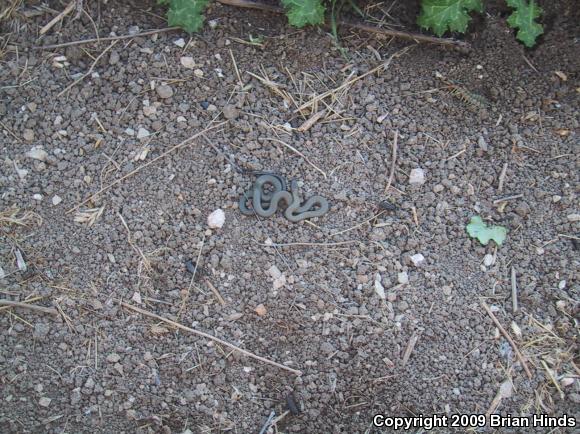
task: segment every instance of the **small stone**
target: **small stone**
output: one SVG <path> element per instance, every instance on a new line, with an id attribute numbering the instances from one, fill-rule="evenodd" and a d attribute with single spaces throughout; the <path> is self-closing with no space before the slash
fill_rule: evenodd
<path id="1" fill-rule="evenodd" d="M 321 352 L 325 353 L 326 354 L 331 354 L 335 352 L 336 351 L 334 346 L 331 343 L 327 342 L 323 342 L 320 347 Z"/>
<path id="2" fill-rule="evenodd" d="M 46 151 L 39 147 L 35 147 L 26 153 L 27 158 L 28 157 L 37 160 L 42 161 L 46 161 L 48 154 Z"/>
<path id="3" fill-rule="evenodd" d="M 193 57 L 184 56 L 180 58 L 180 62 L 182 66 L 188 69 L 194 69 L 196 65 L 194 60 Z"/>
<path id="4" fill-rule="evenodd" d="M 199 78 L 202 78 L 204 75 L 203 71 L 200 69 L 195 69 L 194 71 L 194 75 Z"/>
<path id="5" fill-rule="evenodd" d="M 515 211 L 520 217 L 526 217 L 531 211 L 531 209 L 529 205 L 525 202 L 521 202 L 516 206 Z"/>
<path id="6" fill-rule="evenodd" d="M 62 202 L 62 198 L 60 196 L 56 195 L 52 197 L 52 203 L 55 207 L 56 206 Z"/>
<path id="7" fill-rule="evenodd" d="M 126 128 L 125 131 L 126 134 L 132 137 L 133 136 L 135 135 L 135 131 L 131 128 Z"/>
<path id="8" fill-rule="evenodd" d="M 26 141 L 30 142 L 34 141 L 34 131 L 30 129 L 25 129 L 23 133 L 23 137 Z"/>
<path id="9" fill-rule="evenodd" d="M 452 290 L 451 286 L 447 285 L 446 285 L 442 287 L 443 294 L 446 296 L 450 296 L 452 292 Z"/>
<path id="10" fill-rule="evenodd" d="M 258 315 L 258 316 L 262 316 L 266 315 L 267 311 L 266 307 L 262 304 L 258 304 L 260 305 L 256 306 L 255 311 Z"/>
<path id="11" fill-rule="evenodd" d="M 54 120 L 54 125 L 57 126 L 61 124 L 63 120 L 63 117 L 61 115 L 57 115 Z"/>
<path id="12" fill-rule="evenodd" d="M 117 363 L 120 359 L 120 356 L 116 353 L 110 353 L 106 358 L 107 362 L 113 363 Z"/>
<path id="13" fill-rule="evenodd" d="M 139 33 L 140 31 L 140 27 L 135 25 L 134 26 L 130 26 L 128 29 L 128 34 L 133 36 Z"/>
<path id="14" fill-rule="evenodd" d="M 424 170 L 420 168 L 415 168 L 417 169 L 412 169 L 409 178 L 409 183 L 412 185 L 421 185 L 425 183 L 425 174 Z"/>
<path id="15" fill-rule="evenodd" d="M 281 277 L 282 275 L 281 271 L 280 271 L 276 265 L 272 265 L 268 270 L 268 274 L 274 279 L 277 279 Z"/>
<path id="16" fill-rule="evenodd" d="M 382 284 L 382 278 L 381 276 L 378 272 L 375 277 L 374 286 L 376 294 L 378 295 L 380 299 L 385 300 L 386 298 L 385 290 Z"/>
<path id="17" fill-rule="evenodd" d="M 411 256 L 410 259 L 414 266 L 415 265 L 417 267 L 421 266 L 424 262 L 425 261 L 425 257 L 420 253 L 418 253 L 416 254 Z"/>
<path id="18" fill-rule="evenodd" d="M 567 215 L 568 222 L 576 222 L 580 221 L 580 214 L 571 214 Z"/>
<path id="19" fill-rule="evenodd" d="M 37 201 L 41 201 L 43 200 L 43 196 L 42 195 L 37 193 L 32 196 L 33 199 Z"/>
<path id="20" fill-rule="evenodd" d="M 81 400 L 81 388 L 79 387 L 74 389 L 73 389 L 71 393 L 70 398 L 71 405 L 75 405 L 79 403 Z"/>
<path id="21" fill-rule="evenodd" d="M 163 99 L 165 99 L 169 98 L 173 96 L 173 90 L 169 85 L 163 84 L 156 87 L 156 91 L 159 97 Z"/>
<path id="22" fill-rule="evenodd" d="M 239 110 L 234 106 L 230 104 L 227 104 L 223 109 L 223 114 L 226 119 L 231 120 L 236 119 L 239 115 Z"/>
<path id="23" fill-rule="evenodd" d="M 42 323 L 35 323 L 34 328 L 33 335 L 34 339 L 41 339 L 45 338 L 48 334 L 50 330 L 50 326 L 48 324 Z"/>
<path id="24" fill-rule="evenodd" d="M 91 376 L 86 381 L 84 385 L 85 388 L 89 389 L 93 389 L 95 385 L 95 383 Z"/>
<path id="25" fill-rule="evenodd" d="M 153 105 L 154 106 L 149 105 L 145 105 L 142 110 L 143 110 L 143 114 L 148 117 L 150 117 L 156 114 L 157 110 L 157 107 Z"/>
<path id="26" fill-rule="evenodd" d="M 435 193 L 439 193 L 443 191 L 445 187 L 441 184 L 436 184 L 433 188 L 433 192 Z"/>
<path id="27" fill-rule="evenodd" d="M 46 397 L 41 397 L 39 400 L 39 404 L 41 407 L 45 407 L 45 408 L 49 406 L 52 400 L 50 398 Z"/>
<path id="28" fill-rule="evenodd" d="M 210 214 L 207 219 L 207 223 L 210 228 L 218 228 L 216 229 L 222 228 L 225 222 L 225 214 L 223 210 L 221 209 L 217 209 Z"/>
<path id="29" fill-rule="evenodd" d="M 137 139 L 142 139 L 148 137 L 150 134 L 150 132 L 146 129 L 142 127 L 141 126 L 138 130 L 137 135 Z"/>
<path id="30" fill-rule="evenodd" d="M 558 287 L 561 291 L 562 290 L 566 288 L 566 282 L 567 284 L 566 280 L 562 280 L 558 283 Z"/>
<path id="31" fill-rule="evenodd" d="M 208 20 L 208 24 L 211 29 L 215 29 L 216 28 L 218 24 L 218 19 Z"/>
<path id="32" fill-rule="evenodd" d="M 182 38 L 180 38 L 174 41 L 173 40 L 174 45 L 175 45 L 181 48 L 185 47 L 186 43 L 184 39 Z"/>
<path id="33" fill-rule="evenodd" d="M 491 254 L 487 254 L 484 256 L 483 263 L 486 267 L 492 266 L 494 264 L 495 260 L 494 256 Z"/>
<path id="34" fill-rule="evenodd" d="M 141 296 L 139 292 L 135 291 L 131 299 L 133 301 L 138 304 L 142 304 L 142 300 Z"/>
<path id="35" fill-rule="evenodd" d="M 187 119 L 183 116 L 178 116 L 176 119 L 176 120 L 178 123 L 182 123 L 187 122 Z"/>
<path id="36" fill-rule="evenodd" d="M 488 145 L 483 136 L 479 136 L 478 141 L 478 146 L 485 152 L 489 151 L 488 150 Z"/>
<path id="37" fill-rule="evenodd" d="M 397 298 L 397 294 L 394 292 L 389 292 L 387 295 L 387 301 L 394 303 L 395 302 Z"/>
<path id="38" fill-rule="evenodd" d="M 208 111 L 213 112 L 217 111 L 217 107 L 213 104 L 209 104 L 207 108 Z"/>
<path id="39" fill-rule="evenodd" d="M 147 351 L 144 354 L 144 360 L 147 362 L 153 360 L 153 354 L 152 356 L 151 352 Z"/>
<path id="40" fill-rule="evenodd" d="M 400 274 L 399 272 L 397 276 L 399 284 L 405 285 L 406 284 L 409 282 L 409 277 L 407 272 L 401 272 Z"/>
<path id="41" fill-rule="evenodd" d="M 274 290 L 276 290 L 282 287 L 286 284 L 286 278 L 283 274 L 282 276 L 274 280 L 273 285 Z"/>
<path id="42" fill-rule="evenodd" d="M 117 64 L 120 60 L 120 54 L 115 50 L 114 50 L 110 53 L 109 60 L 109 65 L 113 65 Z"/>

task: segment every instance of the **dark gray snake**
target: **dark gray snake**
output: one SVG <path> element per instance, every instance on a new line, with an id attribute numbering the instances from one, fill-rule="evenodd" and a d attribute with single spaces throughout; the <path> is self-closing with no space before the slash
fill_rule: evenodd
<path id="1" fill-rule="evenodd" d="M 324 197 L 316 195 L 311 197 L 301 206 L 298 194 L 298 185 L 294 179 L 291 183 L 290 191 L 287 190 L 286 182 L 281 176 L 274 174 L 262 174 L 256 180 L 252 189 L 242 195 L 239 201 L 239 208 L 242 214 L 247 215 L 254 215 L 254 213 L 262 217 L 269 217 L 275 214 L 281 202 L 285 203 L 287 207 L 283 214 L 290 222 L 297 222 L 309 218 L 322 216 L 329 210 L 329 206 L 328 202 Z M 252 208 L 248 208 L 247 202 L 251 200 Z M 266 186 L 271 186 L 272 191 L 267 191 Z"/>

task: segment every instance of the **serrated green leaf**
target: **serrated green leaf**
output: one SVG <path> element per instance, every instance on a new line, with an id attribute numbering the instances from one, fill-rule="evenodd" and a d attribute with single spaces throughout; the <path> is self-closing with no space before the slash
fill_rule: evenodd
<path id="1" fill-rule="evenodd" d="M 325 8 L 320 0 L 282 0 L 282 4 L 286 8 L 288 20 L 290 24 L 296 27 L 303 27 L 306 25 L 324 24 L 324 16 Z"/>
<path id="2" fill-rule="evenodd" d="M 202 26 L 204 21 L 204 17 L 202 14 L 209 0 L 170 0 L 170 5 L 167 16 L 169 25 L 179 27 L 190 33 L 198 31 Z"/>
<path id="3" fill-rule="evenodd" d="M 442 36 L 447 30 L 464 33 L 471 18 L 468 13 L 472 11 L 483 12 L 483 6 L 481 0 L 422 0 L 421 11 L 417 21 L 420 26 L 428 29 L 432 29 L 437 36 Z"/>
<path id="4" fill-rule="evenodd" d="M 537 37 L 543 33 L 543 26 L 535 21 L 535 19 L 539 18 L 543 12 L 541 8 L 532 0 L 528 4 L 528 0 L 507 0 L 507 5 L 516 10 L 514 11 L 507 20 L 508 25 L 515 29 L 519 29 L 516 36 L 518 40 L 522 41 L 526 47 L 532 47 L 535 43 Z"/>
<path id="5" fill-rule="evenodd" d="M 475 238 L 483 245 L 487 245 L 490 240 L 493 240 L 500 247 L 507 235 L 507 230 L 505 227 L 493 225 L 494 226 L 487 226 L 479 216 L 475 216 L 471 218 L 470 223 L 465 227 L 470 237 Z"/>

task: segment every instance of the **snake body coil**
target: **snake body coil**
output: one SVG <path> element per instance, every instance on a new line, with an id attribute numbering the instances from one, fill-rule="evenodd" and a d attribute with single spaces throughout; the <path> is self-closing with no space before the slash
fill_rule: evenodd
<path id="1" fill-rule="evenodd" d="M 287 207 L 283 214 L 290 222 L 297 222 L 305 219 L 324 215 L 329 209 L 328 201 L 324 197 L 316 195 L 311 197 L 301 206 L 298 191 L 298 186 L 295 180 L 292 181 L 290 191 L 286 191 L 286 182 L 282 177 L 272 174 L 264 174 L 257 178 L 251 191 L 244 193 L 239 200 L 239 208 L 241 213 L 245 215 L 253 215 L 254 213 L 262 217 L 269 217 L 275 214 L 281 202 L 285 203 Z M 252 204 L 252 208 L 246 207 L 249 199 Z M 265 190 L 267 186 L 271 186 L 272 191 Z"/>

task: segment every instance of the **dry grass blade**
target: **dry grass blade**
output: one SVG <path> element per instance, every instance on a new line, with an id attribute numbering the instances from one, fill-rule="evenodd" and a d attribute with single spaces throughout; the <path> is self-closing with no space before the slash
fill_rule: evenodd
<path id="1" fill-rule="evenodd" d="M 292 146 L 286 143 L 281 140 L 274 138 L 265 138 L 262 140 L 267 140 L 282 144 L 283 145 L 294 152 L 301 157 L 310 165 L 316 170 L 322 174 L 325 179 L 327 178 L 327 174 L 321 169 L 312 162 L 301 152 Z"/>
<path id="2" fill-rule="evenodd" d="M 39 226 L 42 224 L 42 218 L 37 214 L 33 212 L 29 211 L 20 212 L 20 208 L 12 207 L 0 212 L 0 229 L 6 230 L 13 226 L 19 226 L 30 227 L 35 224 Z"/>
<path id="3" fill-rule="evenodd" d="M 297 106 L 296 103 L 290 93 L 285 90 L 283 85 L 270 80 L 266 73 L 262 70 L 263 77 L 248 71 L 246 71 L 247 74 L 258 80 L 267 87 L 275 94 L 283 98 L 287 104 L 293 106 Z"/>
<path id="4" fill-rule="evenodd" d="M 39 312 L 55 315 L 57 315 L 58 311 L 52 308 L 48 308 L 46 307 L 19 302 L 6 300 L 0 300 L 0 306 L 16 308 L 22 308 L 32 310 Z"/>
<path id="5" fill-rule="evenodd" d="M 102 214 L 104 210 L 104 206 L 97 208 L 93 208 L 82 210 L 77 211 L 74 217 L 74 222 L 85 224 L 90 227 L 95 223 Z"/>
<path id="6" fill-rule="evenodd" d="M 40 35 L 44 35 L 46 33 L 55 25 L 60 21 L 63 20 L 65 16 L 69 14 L 75 8 L 76 2 L 75 0 L 71 0 L 64 10 L 51 20 L 51 21 L 41 28 L 39 33 Z"/>

